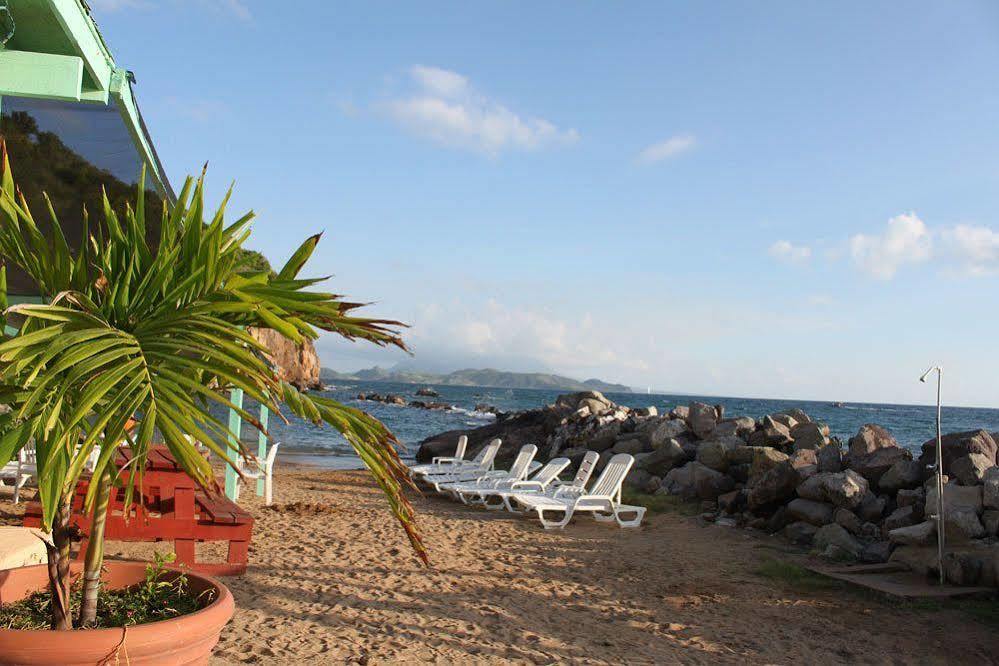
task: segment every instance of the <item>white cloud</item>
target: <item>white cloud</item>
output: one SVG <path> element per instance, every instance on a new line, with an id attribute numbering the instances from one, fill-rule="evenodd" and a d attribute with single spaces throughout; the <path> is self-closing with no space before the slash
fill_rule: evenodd
<path id="1" fill-rule="evenodd" d="M 999 272 L 999 233 L 987 227 L 960 224 L 943 231 L 942 237 L 950 259 L 957 264 L 960 272 L 968 275 L 981 276 L 994 274 Z"/>
<path id="2" fill-rule="evenodd" d="M 891 279 L 902 265 L 918 263 L 928 259 L 932 251 L 932 237 L 924 222 L 912 212 L 891 218 L 886 231 L 880 235 L 857 234 L 850 238 L 850 251 L 853 261 L 860 269 L 876 278 L 884 280 Z"/>
<path id="3" fill-rule="evenodd" d="M 580 138 L 575 129 L 562 129 L 546 119 L 521 116 L 500 103 L 474 90 L 467 77 L 452 71 L 417 64 L 408 71 L 414 89 L 410 94 L 390 100 L 383 108 L 391 118 L 410 131 L 444 145 L 476 151 L 495 156 L 506 150 L 536 150 L 547 146 L 572 144 Z"/>
<path id="4" fill-rule="evenodd" d="M 674 135 L 666 140 L 649 146 L 640 152 L 638 159 L 639 163 L 646 164 L 652 164 L 673 157 L 690 150 L 696 146 L 696 137 L 690 134 Z"/>
<path id="5" fill-rule="evenodd" d="M 768 253 L 773 257 L 781 261 L 788 263 L 803 263 L 811 257 L 812 251 L 810 247 L 804 246 L 797 246 L 786 240 L 778 240 L 770 246 Z"/>

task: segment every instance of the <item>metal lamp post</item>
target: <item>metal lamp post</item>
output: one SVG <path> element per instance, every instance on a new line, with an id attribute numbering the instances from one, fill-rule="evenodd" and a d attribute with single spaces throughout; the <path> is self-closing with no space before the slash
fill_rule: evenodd
<path id="1" fill-rule="evenodd" d="M 944 486 L 943 481 L 943 467 L 941 421 L 941 402 L 942 366 L 933 366 L 920 377 L 920 381 L 925 383 L 928 376 L 933 372 L 937 371 L 937 397 L 936 428 L 937 432 L 936 443 L 936 478 L 937 494 L 936 521 L 938 548 L 938 565 L 940 585 L 944 584 L 945 580 L 943 561 L 945 542 Z"/>

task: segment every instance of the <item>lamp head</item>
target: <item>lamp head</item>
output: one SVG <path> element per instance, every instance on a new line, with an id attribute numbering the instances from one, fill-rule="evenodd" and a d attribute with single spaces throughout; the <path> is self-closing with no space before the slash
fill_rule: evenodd
<path id="1" fill-rule="evenodd" d="M 930 368 L 920 377 L 919 381 L 925 383 L 927 378 L 933 371 L 937 371 L 942 373 L 942 368 L 939 366 L 934 366 Z"/>

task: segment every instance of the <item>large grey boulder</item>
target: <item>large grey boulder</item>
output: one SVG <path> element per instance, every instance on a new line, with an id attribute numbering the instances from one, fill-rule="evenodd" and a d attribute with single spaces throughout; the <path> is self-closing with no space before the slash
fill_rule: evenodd
<path id="1" fill-rule="evenodd" d="M 650 445 L 652 449 L 657 449 L 665 445 L 671 440 L 674 440 L 682 434 L 688 431 L 686 423 L 681 420 L 672 420 L 666 419 L 657 421 L 655 426 L 648 430 L 648 434 Z"/>
<path id="2" fill-rule="evenodd" d="M 925 501 L 925 490 L 921 487 L 913 489 L 903 489 L 898 491 L 896 497 L 896 502 L 898 507 L 913 506 L 917 507 L 921 510 Z"/>
<path id="3" fill-rule="evenodd" d="M 861 505 L 868 493 L 868 484 L 865 479 L 851 470 L 838 473 L 820 473 L 810 477 L 798 486 L 797 491 L 799 496 L 811 500 L 828 502 L 837 507 L 842 507 L 853 510 Z"/>
<path id="4" fill-rule="evenodd" d="M 926 546 L 936 542 L 936 526 L 934 521 L 925 521 L 918 524 L 896 528 L 888 532 L 888 537 L 891 542 L 899 545 L 920 546 Z"/>
<path id="5" fill-rule="evenodd" d="M 694 402 L 690 404 L 688 422 L 690 428 L 697 437 L 704 439 L 714 430 L 717 424 L 717 412 L 713 406 L 698 402 Z"/>
<path id="6" fill-rule="evenodd" d="M 986 471 L 983 480 L 983 502 L 985 506 L 999 510 L 999 467 L 993 467 Z"/>
<path id="7" fill-rule="evenodd" d="M 811 544 L 817 531 L 817 527 L 809 523 L 802 521 L 798 521 L 785 525 L 782 531 L 783 536 L 789 541 L 794 544 L 801 545 L 807 545 Z"/>
<path id="8" fill-rule="evenodd" d="M 729 477 L 703 465 L 695 460 L 681 467 L 670 470 L 662 482 L 662 486 L 668 493 L 687 498 L 715 499 L 720 495 L 730 491 L 734 488 L 734 481 Z"/>
<path id="9" fill-rule="evenodd" d="M 788 461 L 789 456 L 771 447 L 747 447 L 753 449 L 753 455 L 750 472 L 750 482 L 766 473 L 782 463 Z"/>
<path id="10" fill-rule="evenodd" d="M 663 476 L 670 470 L 687 461 L 687 455 L 685 451 L 675 439 L 669 439 L 661 446 L 649 453 L 642 459 L 641 467 L 651 474 Z"/>
<path id="11" fill-rule="evenodd" d="M 727 471 L 729 464 L 728 453 L 741 446 L 743 442 L 738 436 L 730 436 L 728 437 L 704 442 L 697 448 L 697 460 L 703 464 L 717 471 L 723 472 Z"/>
<path id="12" fill-rule="evenodd" d="M 995 537 L 999 535 L 999 510 L 989 509 L 991 510 L 985 510 L 982 515 L 982 522 L 987 536 Z"/>
<path id="13" fill-rule="evenodd" d="M 643 469 L 632 467 L 629 472 L 624 481 L 624 486 L 629 487 L 644 492 L 648 492 L 653 476 Z"/>
<path id="14" fill-rule="evenodd" d="M 798 424 L 806 424 L 811 422 L 813 420 L 804 411 L 799 408 L 793 408 L 785 410 L 779 413 L 792 417 Z"/>
<path id="15" fill-rule="evenodd" d="M 842 471 L 842 451 L 837 439 L 829 444 L 818 449 L 816 455 L 818 472 L 822 473 L 829 472 L 838 472 Z"/>
<path id="16" fill-rule="evenodd" d="M 967 486 L 978 485 L 983 484 L 985 473 L 995 465 L 995 459 L 979 453 L 971 453 L 954 460 L 950 467 L 950 474 L 956 478 L 960 484 Z"/>
<path id="17" fill-rule="evenodd" d="M 944 486 L 944 499 L 945 511 L 957 508 L 967 508 L 978 514 L 983 511 L 983 486 L 961 486 L 954 483 L 949 483 Z M 936 512 L 938 494 L 935 484 L 930 484 L 927 491 L 925 507 L 927 514 Z"/>
<path id="18" fill-rule="evenodd" d="M 875 424 L 865 424 L 859 429 L 857 434 L 848 441 L 848 456 L 853 457 L 866 455 L 882 448 L 897 448 L 898 444 L 894 437 L 884 428 Z"/>
<path id="19" fill-rule="evenodd" d="M 688 406 L 683 405 L 679 405 L 670 410 L 669 415 L 670 419 L 674 419 L 686 421 L 689 417 L 690 411 Z"/>
<path id="20" fill-rule="evenodd" d="M 816 423 L 799 423 L 790 429 L 790 434 L 794 441 L 794 449 L 819 449 L 827 445 L 829 441 L 821 425 Z"/>
<path id="21" fill-rule="evenodd" d="M 768 416 L 764 416 L 761 429 L 756 432 L 761 432 L 763 436 L 763 445 L 780 449 L 788 448 L 793 441 L 790 432 L 790 428 Z"/>
<path id="22" fill-rule="evenodd" d="M 555 405 L 556 409 L 566 410 L 570 412 L 574 412 L 584 406 L 589 408 L 591 414 L 597 415 L 608 409 L 615 407 L 614 403 L 609 400 L 601 393 L 597 391 L 584 391 L 559 396 L 556 400 Z"/>
<path id="23" fill-rule="evenodd" d="M 615 454 L 622 453 L 635 455 L 648 449 L 647 442 L 641 436 L 634 433 L 623 435 L 616 441 L 612 449 Z"/>
<path id="24" fill-rule="evenodd" d="M 953 509 L 945 508 L 946 520 L 946 539 L 952 543 L 961 543 L 980 538 L 985 536 L 985 529 L 976 512 L 968 507 L 958 507 Z"/>
<path id="25" fill-rule="evenodd" d="M 917 522 L 915 508 L 911 506 L 900 507 L 895 510 L 885 519 L 884 526 L 885 530 L 890 531 L 898 528 L 912 525 Z"/>
<path id="26" fill-rule="evenodd" d="M 881 477 L 878 484 L 881 489 L 889 492 L 904 489 L 913 489 L 919 487 L 923 480 L 923 466 L 917 461 L 902 458 L 892 465 Z"/>
<path id="27" fill-rule="evenodd" d="M 911 453 L 907 450 L 897 447 L 886 446 L 865 454 L 858 454 L 850 453 L 846 462 L 848 467 L 866 478 L 872 485 L 877 486 L 882 476 L 898 462 L 911 460 Z"/>
<path id="28" fill-rule="evenodd" d="M 872 493 L 868 493 L 863 499 L 856 511 L 861 519 L 867 522 L 879 522 L 887 506 L 887 500 L 885 497 L 877 496 Z"/>
<path id="29" fill-rule="evenodd" d="M 710 435 L 710 439 L 718 439 L 735 436 L 745 440 L 755 430 L 756 424 L 755 420 L 749 417 L 743 417 L 726 419 L 719 421 L 717 425 Z"/>
<path id="30" fill-rule="evenodd" d="M 793 497 L 795 489 L 800 481 L 800 476 L 789 460 L 784 460 L 761 475 L 751 478 L 747 496 L 747 502 L 750 509 L 756 509 L 782 503 Z"/>
<path id="31" fill-rule="evenodd" d="M 598 452 L 602 452 L 610 449 L 614 446 L 621 431 L 621 424 L 618 422 L 613 422 L 599 429 L 590 437 L 584 442 L 587 449 Z"/>
<path id="32" fill-rule="evenodd" d="M 862 550 L 861 544 L 844 528 L 840 524 L 830 523 L 820 528 L 815 534 L 813 542 L 815 549 L 819 551 L 823 557 L 836 560 L 853 560 L 858 558 Z"/>
<path id="33" fill-rule="evenodd" d="M 945 474 L 952 475 L 951 466 L 955 460 L 972 453 L 977 453 L 983 455 L 995 465 L 998 446 L 991 434 L 983 430 L 977 430 L 946 434 L 942 438 L 941 443 L 943 454 L 943 468 Z M 935 453 L 936 445 L 936 438 L 926 441 L 922 446 L 922 454 L 919 461 L 926 465 L 935 465 L 936 457 Z"/>
<path id="34" fill-rule="evenodd" d="M 782 425 L 790 431 L 792 429 L 798 424 L 798 421 L 786 413 L 776 413 L 769 416 L 772 420 Z"/>
<path id="35" fill-rule="evenodd" d="M 825 525 L 833 521 L 833 512 L 834 508 L 831 504 L 805 499 L 798 498 L 793 500 L 787 505 L 786 509 L 788 517 L 794 520 L 807 522 L 814 525 L 819 526 Z"/>
<path id="36" fill-rule="evenodd" d="M 849 533 L 856 535 L 860 534 L 862 527 L 862 523 L 858 517 L 850 510 L 843 508 L 837 508 L 833 515 L 833 521 L 844 527 Z"/>

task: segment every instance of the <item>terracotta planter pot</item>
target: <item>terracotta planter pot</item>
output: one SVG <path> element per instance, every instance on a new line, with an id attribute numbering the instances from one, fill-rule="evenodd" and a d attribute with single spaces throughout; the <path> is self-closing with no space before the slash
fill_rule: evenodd
<path id="1" fill-rule="evenodd" d="M 185 570 L 191 591 L 198 595 L 209 589 L 215 590 L 214 601 L 206 607 L 194 613 L 167 620 L 124 628 L 65 631 L 40 630 L 36 631 L 0 630 L 0 664 L 37 665 L 92 666 L 96 664 L 165 665 L 206 664 L 223 628 L 234 613 L 234 600 L 228 589 L 216 579 Z M 16 601 L 48 586 L 47 568 L 44 564 L 0 571 L 0 604 Z M 116 590 L 145 580 L 145 563 L 135 562 L 106 561 L 105 583 Z M 73 573 L 78 573 L 82 567 L 74 562 Z M 169 571 L 180 573 L 176 568 Z"/>

